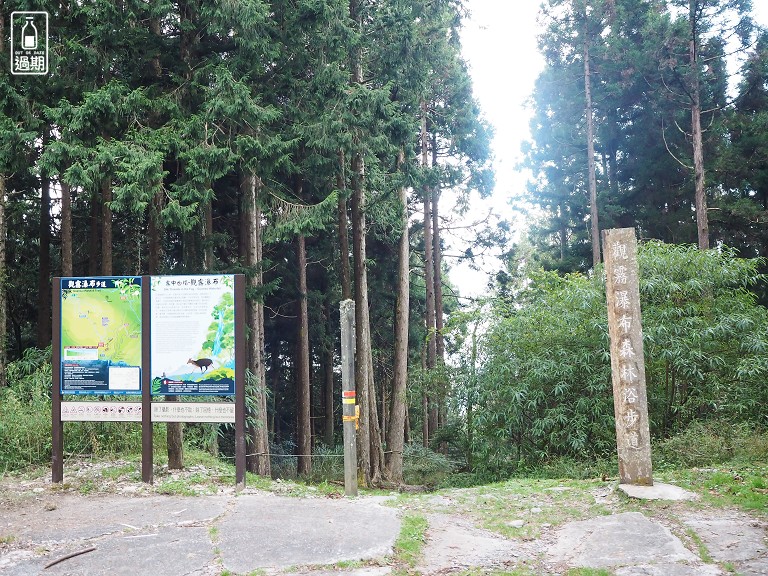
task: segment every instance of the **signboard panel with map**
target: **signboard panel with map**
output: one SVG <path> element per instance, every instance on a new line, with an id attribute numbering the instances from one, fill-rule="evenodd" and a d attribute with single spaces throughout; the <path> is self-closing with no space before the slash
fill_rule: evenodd
<path id="1" fill-rule="evenodd" d="M 61 394 L 141 394 L 142 318 L 141 277 L 80 277 L 82 278 L 60 278 L 61 334 Z"/>
<path id="2" fill-rule="evenodd" d="M 198 275 L 194 276 L 152 276 L 150 296 L 151 368 L 151 394 L 156 395 L 212 395 L 229 396 L 235 394 L 235 312 L 234 275 Z"/>

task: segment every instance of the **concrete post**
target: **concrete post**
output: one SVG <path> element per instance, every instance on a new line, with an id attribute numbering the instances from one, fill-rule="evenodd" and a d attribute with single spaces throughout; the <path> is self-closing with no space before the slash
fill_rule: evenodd
<path id="1" fill-rule="evenodd" d="M 345 496 L 357 496 L 358 491 L 357 476 L 356 431 L 357 420 L 356 407 L 356 397 L 354 377 L 355 369 L 355 301 L 347 299 L 341 302 L 340 307 L 341 342 L 342 384 L 342 408 L 343 430 L 344 458 Z"/>

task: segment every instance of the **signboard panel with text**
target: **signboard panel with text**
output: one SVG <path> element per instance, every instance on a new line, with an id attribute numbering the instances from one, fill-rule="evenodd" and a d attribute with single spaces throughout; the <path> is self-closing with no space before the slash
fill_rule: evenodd
<path id="1" fill-rule="evenodd" d="M 60 278 L 61 324 L 61 394 L 141 394 L 142 320 L 141 277 L 80 277 L 82 278 Z"/>
<path id="2" fill-rule="evenodd" d="M 235 394 L 235 318 L 234 275 L 199 275 L 195 276 L 151 276 L 150 314 L 151 348 L 151 391 L 153 395 L 214 395 L 229 396 Z"/>

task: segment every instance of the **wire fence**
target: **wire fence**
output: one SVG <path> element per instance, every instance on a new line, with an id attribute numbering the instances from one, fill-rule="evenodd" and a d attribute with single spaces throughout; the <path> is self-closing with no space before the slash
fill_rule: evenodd
<path id="1" fill-rule="evenodd" d="M 302 478 L 312 481 L 344 482 L 344 455 L 341 449 L 320 448 L 312 454 L 302 455 L 275 450 L 265 453 L 250 452 L 247 458 L 269 457 L 272 478 L 293 479 L 298 478 L 298 462 L 300 457 L 311 457 L 311 472 Z M 405 484 L 424 485 L 438 485 L 450 474 L 460 469 L 466 464 L 461 460 L 451 459 L 445 455 L 431 451 L 418 445 L 409 445 L 403 452 L 403 474 Z M 234 462 L 234 455 L 219 455 L 220 458 L 229 462 Z M 385 455 L 393 452 L 384 452 Z"/>

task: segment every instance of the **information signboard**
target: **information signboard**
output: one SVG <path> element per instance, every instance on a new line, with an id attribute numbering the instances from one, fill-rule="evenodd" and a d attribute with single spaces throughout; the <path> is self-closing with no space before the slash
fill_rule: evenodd
<path id="1" fill-rule="evenodd" d="M 60 378 L 61 394 L 141 394 L 142 320 L 141 277 L 80 277 L 82 278 L 60 278 L 61 349 Z"/>
<path id="2" fill-rule="evenodd" d="M 150 311 L 151 354 L 151 394 L 156 395 L 212 395 L 229 396 L 235 394 L 235 308 L 234 275 L 201 275 L 197 276 L 151 276 Z"/>
<path id="3" fill-rule="evenodd" d="M 231 402 L 152 402 L 152 422 L 189 422 L 212 423 L 235 423 L 235 404 Z"/>
<path id="4" fill-rule="evenodd" d="M 243 275 L 200 275 L 192 276 L 92 277 L 53 278 L 52 376 L 52 482 L 63 482 L 64 422 L 89 421 L 141 422 L 142 480 L 151 484 L 153 476 L 153 422 L 195 422 L 234 423 L 236 485 L 238 490 L 245 487 L 246 450 L 245 415 L 245 279 Z M 152 402 L 152 395 L 201 395 L 234 396 L 233 401 L 199 402 Z M 119 395 L 141 396 L 141 402 L 114 401 L 92 398 L 64 402 L 65 394 Z"/>

